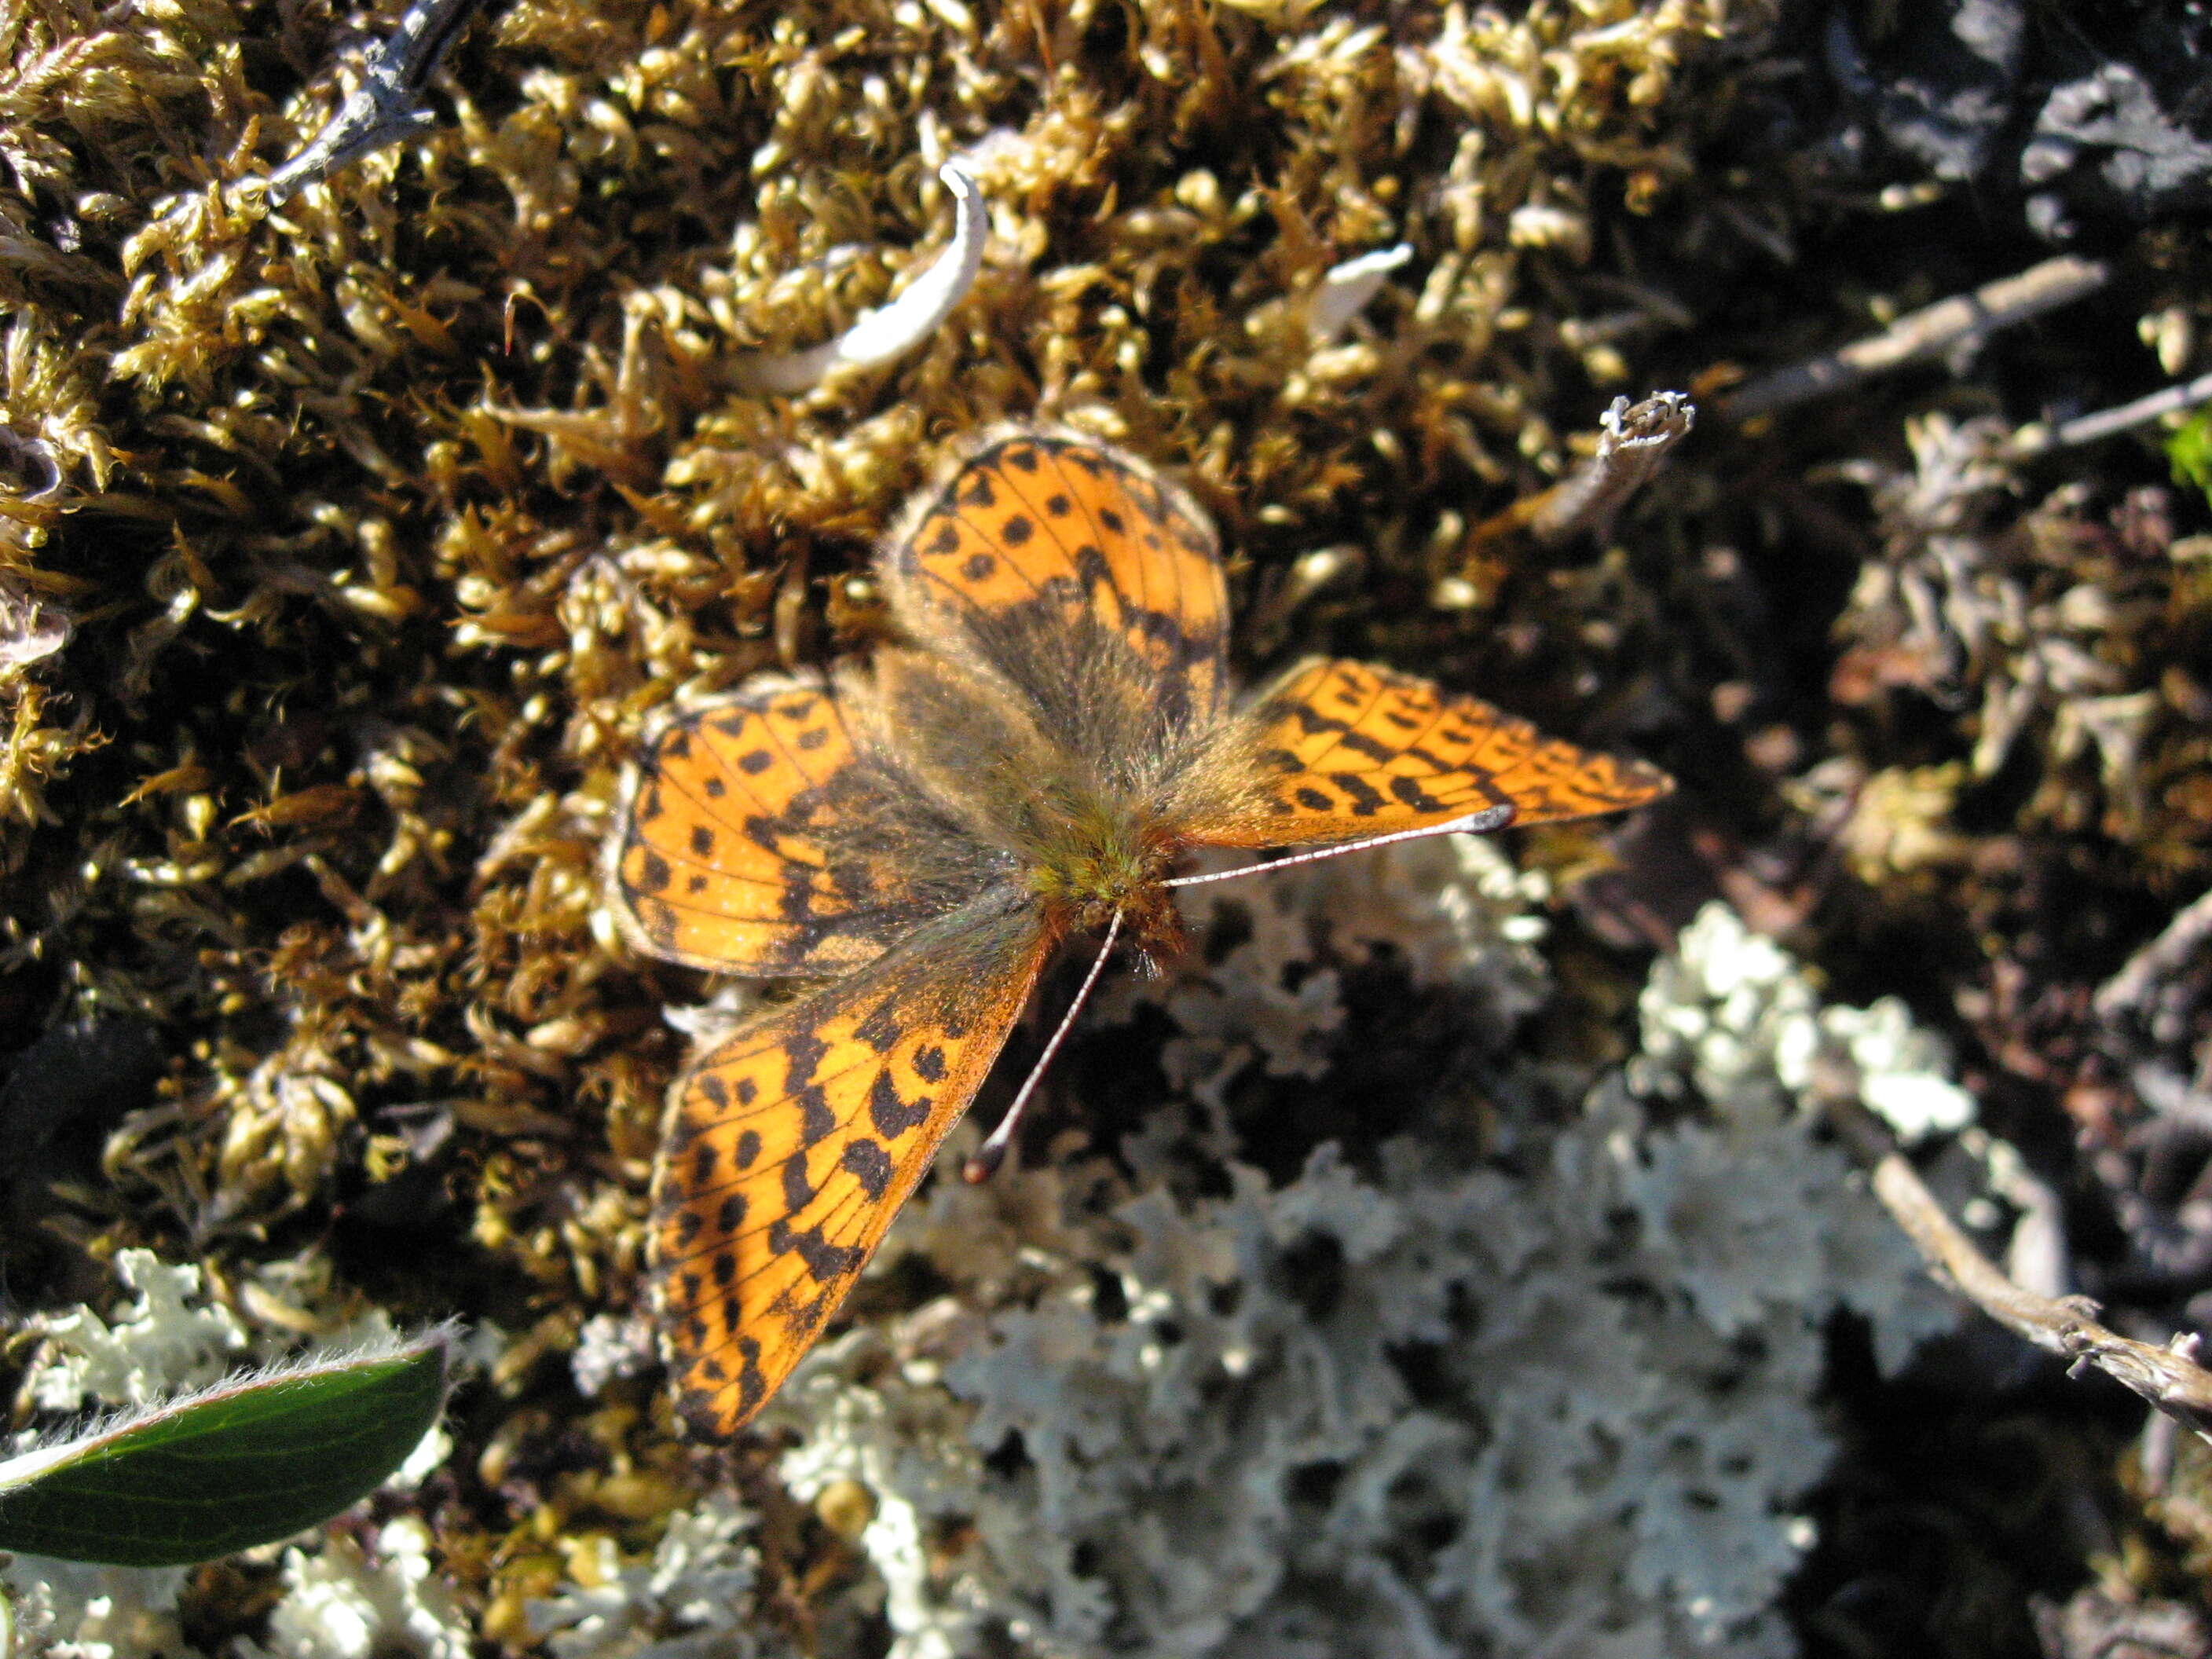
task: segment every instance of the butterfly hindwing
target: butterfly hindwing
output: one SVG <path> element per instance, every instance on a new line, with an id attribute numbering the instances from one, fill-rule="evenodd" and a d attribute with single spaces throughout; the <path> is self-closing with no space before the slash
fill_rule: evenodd
<path id="1" fill-rule="evenodd" d="M 994 894 L 924 927 L 866 969 L 750 1019 L 701 1057 L 675 1088 L 656 1170 L 652 1237 L 655 1297 L 663 1340 L 686 1422 L 702 1437 L 726 1437 L 747 1422 L 818 1335 L 991 1067 L 1040 968 L 1046 945 L 1032 905 L 1018 896 Z"/>
<path id="2" fill-rule="evenodd" d="M 1516 826 L 1613 811 L 1655 799 L 1672 787 L 1665 775 L 1639 762 L 1616 760 L 1540 734 L 1533 726 L 1474 698 L 1449 694 L 1428 681 L 1352 660 L 1313 659 L 1301 664 L 1258 696 L 1244 714 L 1262 783 L 1258 804 L 1217 822 L 1194 825 L 1194 839 L 1210 846 L 1254 847 L 1322 844 L 1444 826 L 1510 805 Z"/>
<path id="3" fill-rule="evenodd" d="M 674 711 L 649 730 L 639 760 L 626 775 L 606 873 L 611 910 L 636 948 L 691 966 L 756 975 L 842 972 L 874 957 L 922 913 L 904 873 L 891 862 L 832 858 L 840 822 L 866 805 L 854 737 L 832 691 L 817 684 L 766 678 L 714 702 Z"/>
<path id="4" fill-rule="evenodd" d="M 1206 518 L 1185 495 L 1136 461 L 1093 441 L 1034 428 L 1000 434 L 972 453 L 943 487 L 927 495 L 883 556 L 882 570 L 902 621 L 920 638 L 953 634 L 1023 690 L 1046 701 L 1065 690 L 1067 677 L 1100 672 L 1093 636 L 1126 653 L 1152 696 L 1175 718 L 1210 715 L 1227 702 L 1228 598 L 1216 540 Z"/>

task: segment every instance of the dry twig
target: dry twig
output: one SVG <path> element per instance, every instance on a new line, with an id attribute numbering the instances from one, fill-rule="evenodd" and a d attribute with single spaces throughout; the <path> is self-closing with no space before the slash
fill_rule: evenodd
<path id="1" fill-rule="evenodd" d="M 2098 1305 L 2081 1297 L 2050 1297 L 2030 1292 L 2007 1278 L 1951 1220 L 1877 1119 L 1855 1101 L 1830 1102 L 1829 1109 L 1847 1145 L 1870 1170 L 1874 1192 L 1917 1247 L 1931 1273 L 1992 1318 L 2040 1348 L 2069 1358 L 2074 1376 L 2091 1365 L 2115 1378 L 2162 1413 L 2212 1442 L 2212 1374 L 2196 1362 L 2197 1337 L 2185 1333 L 2165 1349 L 2123 1336 L 2097 1322 Z"/>
<path id="2" fill-rule="evenodd" d="M 485 0 L 416 0 L 388 38 L 367 52 L 359 82 L 329 121 L 301 152 L 269 177 L 265 187 L 269 204 L 277 205 L 357 160 L 434 124 L 434 117 L 419 107 L 422 93 L 448 47 Z"/>
<path id="3" fill-rule="evenodd" d="M 1601 417 L 1596 450 L 1589 460 L 1553 487 L 1526 498 L 1477 526 L 1468 539 L 1474 548 L 1519 532 L 1544 545 L 1554 545 L 1584 530 L 1602 536 L 1621 507 L 1652 477 L 1663 456 L 1692 428 L 1696 410 L 1682 393 L 1658 392 L 1631 406 L 1626 398 L 1617 398 Z"/>
<path id="4" fill-rule="evenodd" d="M 1844 389 L 1905 364 L 1961 347 L 1971 347 L 1993 333 L 2096 292 L 2110 279 L 2110 269 L 2105 263 L 2064 254 L 1962 295 L 1954 295 L 1900 318 L 1884 332 L 1754 380 L 1722 399 L 1722 414 L 1739 422 Z"/>
<path id="5" fill-rule="evenodd" d="M 2034 455 L 2092 442 L 2127 431 L 2171 413 L 2176 413 L 2212 401 L 2212 374 L 2205 374 L 2115 407 L 2061 423 L 2054 428 L 2026 428 L 2014 442 L 2015 453 Z"/>
<path id="6" fill-rule="evenodd" d="M 2200 957 L 2212 941 L 2212 889 L 2179 912 L 2158 937 L 2136 953 L 2094 996 L 2094 1008 L 2099 1015 L 2109 1021 L 2124 1012 L 2142 1010 L 2159 986 Z"/>

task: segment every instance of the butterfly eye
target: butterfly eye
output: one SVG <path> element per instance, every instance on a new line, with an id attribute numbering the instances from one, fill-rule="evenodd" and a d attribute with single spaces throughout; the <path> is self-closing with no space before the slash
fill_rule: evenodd
<path id="1" fill-rule="evenodd" d="M 825 609 L 830 625 L 838 635 L 848 637 L 887 635 L 891 629 L 886 598 L 880 582 L 870 573 L 850 573 L 829 583 Z"/>

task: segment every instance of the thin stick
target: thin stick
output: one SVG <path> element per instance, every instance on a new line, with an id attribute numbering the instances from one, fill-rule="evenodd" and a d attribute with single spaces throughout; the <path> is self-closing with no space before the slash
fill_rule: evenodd
<path id="1" fill-rule="evenodd" d="M 1591 458 L 1554 486 L 1520 501 L 1475 527 L 1467 540 L 1472 550 L 1514 533 L 1525 533 L 1544 546 L 1556 546 L 1584 530 L 1603 536 L 1617 512 L 1654 475 L 1662 457 L 1692 429 L 1696 409 L 1681 392 L 1658 392 L 1632 405 L 1625 397 L 1616 398 L 1601 417 L 1597 445 Z"/>
<path id="2" fill-rule="evenodd" d="M 2212 373 L 2110 409 L 2072 420 L 2027 441 L 2015 443 L 2015 453 L 2037 454 L 2095 441 L 2128 430 L 2162 416 L 2212 401 Z"/>
<path id="3" fill-rule="evenodd" d="M 1097 981 L 1113 948 L 1122 923 L 1122 913 L 1115 911 L 1100 949 L 1069 1008 L 1002 1119 L 975 1154 L 970 1157 L 963 1166 L 963 1179 L 975 1185 L 988 1180 L 1001 1164 L 1012 1137 L 1026 1107 Z"/>
<path id="4" fill-rule="evenodd" d="M 1759 378 L 1723 398 L 1722 414 L 1735 421 L 1771 412 L 1853 386 L 1882 373 L 1982 337 L 2094 293 L 2109 281 L 2112 269 L 2103 263 L 2064 254 L 1962 295 L 1954 295 L 1901 318 L 1883 332 L 1812 360 Z"/>
<path id="5" fill-rule="evenodd" d="M 2096 993 L 2093 1002 L 2096 1012 L 2108 1021 L 2124 1011 L 2137 1010 L 2148 1002 L 2156 988 L 2194 961 L 2212 939 L 2212 890 L 2209 890 L 2177 914 L 2158 937 L 2133 955 L 2117 975 Z"/>
<path id="6" fill-rule="evenodd" d="M 1164 884 L 1170 887 L 1189 886 L 1236 878 L 1340 855 L 1378 846 L 1449 833 L 1480 834 L 1501 829 L 1511 822 L 1516 810 L 1509 803 L 1438 825 L 1391 833 L 1296 854 L 1274 860 L 1229 870 L 1170 878 Z"/>
<path id="7" fill-rule="evenodd" d="M 1852 1099 L 1830 1100 L 1827 1109 L 1854 1153 L 1871 1167 L 1872 1189 L 1916 1246 L 1931 1273 L 2002 1325 L 2036 1346 L 2073 1360 L 2072 1376 L 2090 1365 L 2105 1371 L 2165 1414 L 2212 1442 L 2212 1374 L 2196 1363 L 2197 1339 L 2193 1333 L 2179 1334 L 2171 1346 L 2163 1348 L 2122 1336 L 2096 1321 L 2097 1304 L 2082 1297 L 2052 1298 L 2032 1293 L 2008 1279 L 1957 1228 L 1872 1114 Z"/>
<path id="8" fill-rule="evenodd" d="M 435 117 L 420 107 L 421 95 L 448 47 L 486 0 L 415 0 L 386 40 L 372 46 L 365 55 L 358 83 L 321 130 L 299 154 L 266 179 L 267 201 L 274 207 L 366 155 L 435 125 Z"/>

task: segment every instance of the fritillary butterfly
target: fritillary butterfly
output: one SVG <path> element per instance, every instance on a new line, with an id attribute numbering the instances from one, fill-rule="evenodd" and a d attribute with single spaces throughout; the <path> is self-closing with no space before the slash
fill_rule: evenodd
<path id="1" fill-rule="evenodd" d="M 1213 532 L 1194 502 L 1143 465 L 1088 437 L 1020 428 L 994 434 L 916 504 L 878 560 L 894 617 L 908 641 L 826 678 L 765 677 L 656 720 L 625 778 L 607 859 L 610 906 L 635 947 L 680 963 L 743 975 L 825 977 L 821 988 L 761 1012 L 696 1057 L 672 1091 L 653 1191 L 653 1295 L 684 1420 L 696 1434 L 725 1437 L 751 1419 L 823 1329 L 990 1069 L 1041 970 L 1063 939 L 1103 931 L 1158 957 L 1178 949 L 1177 868 L 1196 848 L 1347 847 L 1406 836 L 1544 822 L 1635 806 L 1671 787 L 1656 769 L 1585 752 L 1483 703 L 1376 665 L 1315 658 L 1240 703 L 1228 682 L 1226 588 Z"/>

